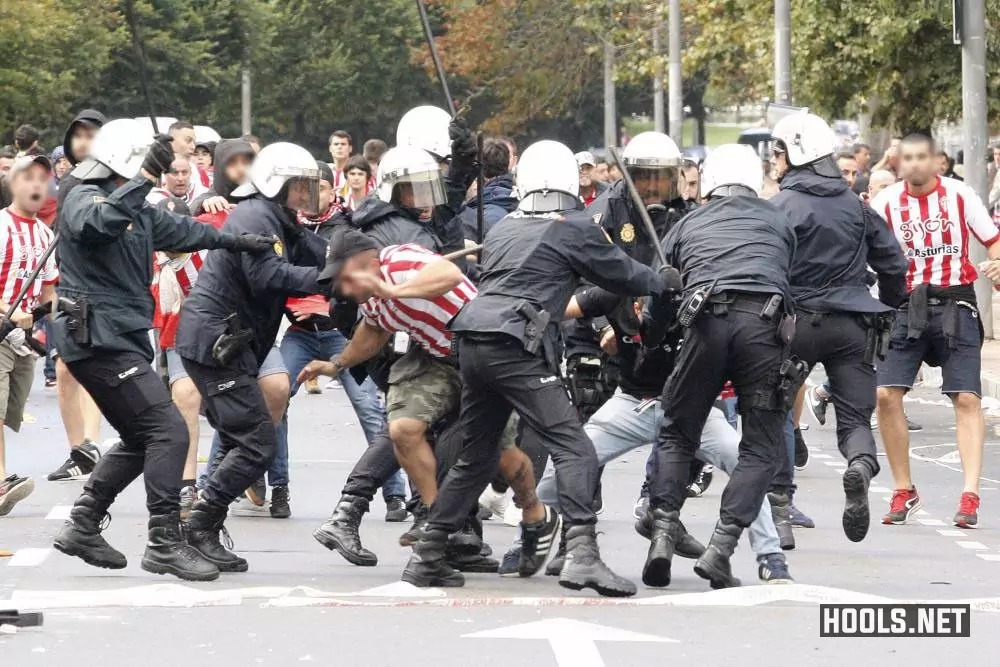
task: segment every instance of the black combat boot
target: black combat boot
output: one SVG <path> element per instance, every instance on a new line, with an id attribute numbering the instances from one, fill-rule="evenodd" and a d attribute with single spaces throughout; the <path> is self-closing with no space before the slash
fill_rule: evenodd
<path id="1" fill-rule="evenodd" d="M 476 531 L 470 518 L 465 524 L 461 530 L 449 535 L 448 542 L 448 550 L 452 553 L 462 555 L 480 555 L 482 547 L 483 541 L 479 534 Z"/>
<path id="2" fill-rule="evenodd" d="M 377 556 L 362 545 L 359 529 L 363 516 L 368 510 L 369 504 L 366 499 L 346 494 L 340 499 L 329 520 L 314 531 L 313 535 L 316 540 L 329 549 L 337 552 L 349 562 L 357 566 L 368 567 L 377 565 L 378 561 Z"/>
<path id="3" fill-rule="evenodd" d="M 795 547 L 795 539 L 790 517 L 790 498 L 786 493 L 772 492 L 767 495 L 771 508 L 772 517 L 779 537 L 779 541 L 781 549 L 786 550 L 793 550 Z"/>
<path id="4" fill-rule="evenodd" d="M 181 532 L 179 513 L 165 515 L 151 516 L 149 522 L 148 543 L 141 564 L 142 569 L 155 574 L 170 574 L 187 581 L 213 581 L 219 577 L 220 572 L 217 566 L 206 559 L 186 542 Z"/>
<path id="5" fill-rule="evenodd" d="M 842 517 L 842 525 L 845 534 L 851 542 L 861 542 L 866 536 L 870 526 L 870 513 L 868 493 L 871 473 L 867 465 L 859 461 L 855 461 L 850 464 L 843 476 L 843 486 L 845 494 L 845 506 Z"/>
<path id="6" fill-rule="evenodd" d="M 490 557 L 492 550 L 482 538 L 482 525 L 476 516 L 472 515 L 467 521 L 462 530 L 452 534 L 449 537 L 445 556 L 447 564 L 459 572 L 478 573 L 498 573 L 500 562 Z"/>
<path id="7" fill-rule="evenodd" d="M 232 543 L 223 525 L 227 514 L 227 508 L 214 506 L 200 497 L 193 507 L 185 530 L 188 543 L 209 561 L 216 565 L 220 572 L 247 572 L 248 562 L 231 551 Z M 224 536 L 227 543 L 225 547 L 220 541 L 220 534 Z"/>
<path id="8" fill-rule="evenodd" d="M 402 534 L 399 539 L 400 546 L 407 547 L 411 547 L 419 540 L 428 515 L 428 508 L 422 503 L 417 503 L 410 510 L 413 517 L 413 523 L 408 531 Z"/>
<path id="9" fill-rule="evenodd" d="M 110 520 L 107 510 L 109 504 L 99 502 L 93 497 L 85 493 L 76 502 L 71 510 L 69 519 L 61 529 L 54 541 L 54 548 L 67 555 L 78 557 L 88 564 L 97 567 L 109 569 L 124 569 L 127 565 L 127 559 L 123 554 L 115 549 L 102 537 L 101 532 L 107 526 L 102 524 L 106 518 Z"/>
<path id="10" fill-rule="evenodd" d="M 701 556 L 705 550 L 705 546 L 687 532 L 683 523 L 679 521 L 681 534 L 677 539 L 674 545 L 674 555 L 684 558 L 695 560 Z M 652 538 L 653 522 L 652 514 L 648 511 L 642 518 L 636 521 L 634 525 L 636 532 L 642 537 L 648 540 Z"/>
<path id="11" fill-rule="evenodd" d="M 564 519 L 560 531 L 560 541 L 556 553 L 547 565 L 545 573 L 548 576 L 559 576 L 563 567 L 565 560 L 567 545 L 567 535 L 570 525 Z"/>
<path id="12" fill-rule="evenodd" d="M 652 519 L 652 528 L 648 553 L 642 574 L 642 580 L 645 585 L 652 587 L 665 587 L 669 585 L 671 578 L 671 562 L 676 548 L 676 544 L 683 532 L 677 511 L 667 511 L 660 508 L 651 510 L 647 515 Z"/>
<path id="13" fill-rule="evenodd" d="M 585 588 L 591 588 L 601 595 L 611 597 L 629 597 L 635 595 L 636 587 L 632 582 L 617 575 L 602 561 L 596 539 L 595 525 L 572 525 L 567 532 L 567 553 L 559 580 L 560 585 L 571 590 L 581 590 Z"/>
<path id="14" fill-rule="evenodd" d="M 418 542 L 413 545 L 413 553 L 401 577 L 403 581 L 418 587 L 463 587 L 465 582 L 463 575 L 447 564 L 445 557 L 448 541 L 448 535 L 445 531 L 424 529 Z"/>
<path id="15" fill-rule="evenodd" d="M 732 575 L 730 559 L 734 552 L 743 529 L 734 524 L 728 524 L 720 520 L 716 526 L 709 544 L 705 552 L 695 563 L 694 570 L 699 576 L 710 581 L 711 588 L 716 589 L 741 586 L 740 580 Z"/>

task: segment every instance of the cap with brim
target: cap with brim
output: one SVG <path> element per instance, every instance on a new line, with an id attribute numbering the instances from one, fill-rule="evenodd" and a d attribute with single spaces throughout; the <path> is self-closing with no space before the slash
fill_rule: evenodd
<path id="1" fill-rule="evenodd" d="M 19 173 L 28 169 L 35 164 L 40 164 L 48 171 L 52 171 L 52 164 L 48 157 L 41 155 L 36 155 L 32 156 L 23 156 L 15 159 L 7 177 L 11 179 Z"/>
<path id="2" fill-rule="evenodd" d="M 331 283 L 335 285 L 347 260 L 354 256 L 364 252 L 379 249 L 379 245 L 372 239 L 364 233 L 349 228 L 342 228 L 337 230 L 331 238 L 329 243 L 325 267 L 319 275 L 318 281 L 322 283 Z"/>
<path id="3" fill-rule="evenodd" d="M 596 166 L 596 160 L 593 154 L 589 151 L 583 151 L 575 154 L 574 156 L 579 167 L 587 165 L 592 166 Z"/>

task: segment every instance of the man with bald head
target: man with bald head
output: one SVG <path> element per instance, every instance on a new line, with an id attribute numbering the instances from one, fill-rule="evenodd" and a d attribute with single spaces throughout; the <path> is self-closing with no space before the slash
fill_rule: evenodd
<path id="1" fill-rule="evenodd" d="M 896 177 L 891 171 L 880 169 L 872 172 L 869 178 L 868 189 L 864 196 L 866 201 L 870 201 L 884 189 L 897 181 Z"/>

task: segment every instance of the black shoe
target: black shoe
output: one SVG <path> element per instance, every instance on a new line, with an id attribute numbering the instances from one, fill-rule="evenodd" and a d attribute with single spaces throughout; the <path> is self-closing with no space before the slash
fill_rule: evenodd
<path id="1" fill-rule="evenodd" d="M 372 567 L 377 565 L 378 561 L 376 554 L 364 547 L 360 538 L 359 529 L 363 516 L 368 511 L 368 501 L 363 498 L 346 495 L 341 498 L 330 519 L 314 531 L 313 535 L 315 539 L 328 549 L 335 551 L 353 565 L 364 567 Z"/>
<path id="2" fill-rule="evenodd" d="M 187 581 L 211 581 L 218 579 L 220 572 L 216 565 L 206 559 L 185 541 L 180 528 L 179 514 L 175 513 L 170 515 L 150 516 L 148 540 L 146 548 L 141 564 L 142 569 L 155 574 L 170 574 Z"/>
<path id="3" fill-rule="evenodd" d="M 845 506 L 842 518 L 842 524 L 844 532 L 848 539 L 853 542 L 861 542 L 866 536 L 870 526 L 870 513 L 868 492 L 870 479 L 867 467 L 860 463 L 851 463 L 843 476 L 843 486 L 845 494 Z"/>
<path id="4" fill-rule="evenodd" d="M 790 518 L 790 500 L 788 495 L 782 493 L 770 492 L 767 496 L 771 506 L 772 517 L 778 534 L 781 549 L 786 550 L 791 550 L 795 548 L 795 539 Z"/>
<path id="5" fill-rule="evenodd" d="M 519 568 L 520 577 L 531 577 L 538 573 L 546 563 L 555 537 L 560 531 L 562 522 L 560 516 L 548 506 L 543 506 L 545 514 L 543 520 L 537 523 L 529 524 L 521 522 L 521 537 L 522 547 Z"/>
<path id="6" fill-rule="evenodd" d="M 717 589 L 742 586 L 740 580 L 732 575 L 730 559 L 734 552 L 743 529 L 733 524 L 725 524 L 720 520 L 717 524 L 709 544 L 704 554 L 695 563 L 694 570 L 698 576 L 708 580 L 712 589 Z"/>
<path id="7" fill-rule="evenodd" d="M 473 573 L 494 574 L 498 573 L 501 564 L 495 559 L 483 556 L 481 554 L 471 555 L 458 555 L 446 554 L 446 563 L 456 571 L 466 573 Z"/>
<path id="8" fill-rule="evenodd" d="M 266 502 L 266 491 L 267 489 L 265 481 L 263 477 L 262 477 L 245 490 L 245 496 L 254 506 L 262 507 Z"/>
<path id="9" fill-rule="evenodd" d="M 690 498 L 695 497 L 700 497 L 710 486 L 714 476 L 714 467 L 706 463 L 698 473 L 695 478 L 686 490 L 686 496 Z"/>
<path id="10" fill-rule="evenodd" d="M 794 466 L 796 470 L 802 470 L 808 465 L 810 454 L 807 444 L 806 444 L 799 428 L 794 428 L 795 451 L 794 456 Z"/>
<path id="11" fill-rule="evenodd" d="M 107 513 L 107 505 L 99 502 L 91 496 L 84 494 L 77 500 L 70 513 L 70 517 L 57 535 L 54 541 L 54 548 L 67 555 L 81 558 L 86 563 L 93 566 L 108 569 L 124 569 L 127 565 L 127 559 L 123 554 L 115 549 L 102 537 L 101 532 L 110 522 L 110 517 Z"/>
<path id="12" fill-rule="evenodd" d="M 92 473 L 101 457 L 100 449 L 91 441 L 87 440 L 78 447 L 71 449 L 69 458 L 55 471 L 47 476 L 48 481 L 64 481 L 80 479 Z"/>
<path id="13" fill-rule="evenodd" d="M 564 565 L 567 546 L 567 533 L 570 525 L 563 519 L 560 534 L 560 539 L 556 554 L 547 565 L 545 573 L 548 576 L 559 576 Z"/>
<path id="14" fill-rule="evenodd" d="M 405 498 L 398 496 L 391 496 L 386 499 L 386 507 L 385 522 L 392 522 L 396 523 L 405 521 L 408 515 L 406 507 Z"/>
<path id="15" fill-rule="evenodd" d="M 483 541 L 472 525 L 468 520 L 462 530 L 455 532 L 448 537 L 447 547 L 449 552 L 456 555 L 480 555 Z"/>
<path id="16" fill-rule="evenodd" d="M 449 537 L 445 531 L 424 529 L 421 534 L 420 540 L 413 546 L 413 553 L 402 575 L 402 580 L 417 587 L 463 587 L 465 582 L 464 576 L 446 563 L 445 555 Z"/>
<path id="17" fill-rule="evenodd" d="M 758 574 L 761 581 L 770 584 L 779 584 L 794 583 L 789 571 L 784 553 L 774 553 L 758 557 Z"/>
<path id="18" fill-rule="evenodd" d="M 695 560 L 703 554 L 705 550 L 705 546 L 687 532 L 684 524 L 680 522 L 682 534 L 675 543 L 674 548 L 674 555 L 684 558 Z M 634 526 L 637 533 L 645 539 L 650 540 L 652 535 L 652 519 L 648 513 L 640 520 L 635 522 Z"/>
<path id="19" fill-rule="evenodd" d="M 559 580 L 560 585 L 571 590 L 592 589 L 602 596 L 615 597 L 629 597 L 635 595 L 636 587 L 632 582 L 615 574 L 601 559 L 594 525 L 574 525 L 567 532 L 567 553 Z"/>
<path id="20" fill-rule="evenodd" d="M 671 562 L 675 549 L 675 545 L 683 531 L 679 521 L 679 513 L 675 511 L 668 511 L 658 508 L 652 510 L 648 513 L 652 526 L 648 555 L 642 573 L 642 580 L 645 585 L 652 587 L 665 587 L 669 585 L 671 578 Z"/>
<path id="21" fill-rule="evenodd" d="M 284 485 L 272 487 L 270 510 L 271 517 L 277 519 L 286 519 L 291 516 L 290 507 L 290 496 L 288 487 Z"/>
<path id="22" fill-rule="evenodd" d="M 402 534 L 399 539 L 399 545 L 405 547 L 411 547 L 418 542 L 420 538 L 427 519 L 428 510 L 425 505 L 419 504 L 412 510 L 413 522 L 409 530 Z"/>
<path id="23" fill-rule="evenodd" d="M 200 497 L 193 507 L 185 531 L 188 543 L 206 559 L 216 565 L 220 572 L 248 572 L 248 562 L 231 551 L 232 543 L 224 526 L 228 508 L 211 505 Z M 220 541 L 220 537 L 226 540 L 226 546 Z"/>
<path id="24" fill-rule="evenodd" d="M 521 558 L 521 554 L 522 548 L 520 542 L 515 542 L 504 554 L 498 568 L 498 574 L 503 577 L 510 577 L 519 576 L 519 565 Z"/>

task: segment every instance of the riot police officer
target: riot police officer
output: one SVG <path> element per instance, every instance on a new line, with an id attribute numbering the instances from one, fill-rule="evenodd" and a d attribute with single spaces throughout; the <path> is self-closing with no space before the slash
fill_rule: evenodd
<path id="1" fill-rule="evenodd" d="M 663 418 L 655 448 L 655 474 L 651 484 L 650 509 L 653 531 L 642 580 L 651 586 L 669 583 L 671 561 L 681 529 L 678 513 L 685 501 L 690 464 L 710 410 L 727 379 L 735 385 L 743 426 L 738 463 L 722 496 L 720 517 L 704 555 L 694 564 L 697 575 L 710 580 L 713 588 L 740 585 L 732 575 L 729 561 L 741 533 L 757 516 L 780 459 L 783 443 L 782 424 L 803 376 L 798 365 L 789 363 L 789 345 L 794 328 L 789 299 L 789 273 L 796 240 L 789 221 L 776 207 L 758 197 L 763 185 L 759 159 L 749 147 L 730 145 L 713 150 L 703 165 L 702 190 L 707 202 L 675 225 L 662 243 L 667 260 L 681 271 L 685 294 L 678 308 L 677 322 L 687 329 L 675 368 L 663 388 Z M 653 329 L 643 339 L 654 345 L 662 336 Z M 661 328 L 669 326 L 672 318 L 658 316 Z"/>
<path id="2" fill-rule="evenodd" d="M 837 419 L 837 445 L 849 465 L 842 479 L 846 500 L 842 521 L 844 532 L 851 541 L 862 541 L 869 529 L 868 485 L 879 470 L 870 420 L 875 404 L 876 379 L 873 361 L 882 354 L 879 343 L 892 322 L 890 314 L 905 300 L 907 261 L 890 228 L 848 187 L 833 157 L 834 134 L 824 120 L 812 114 L 792 114 L 778 122 L 773 131 L 772 161 L 778 176 L 780 192 L 770 200 L 790 218 L 798 241 L 791 272 L 791 291 L 798 317 L 792 352 L 810 366 L 823 363 L 830 382 Z M 872 297 L 868 289 L 866 264 L 878 274 L 879 300 Z"/>
<path id="3" fill-rule="evenodd" d="M 207 419 L 220 436 L 223 457 L 208 479 L 187 520 L 186 532 L 190 545 L 223 572 L 245 572 L 248 563 L 219 543 L 229 505 L 265 472 L 276 452 L 276 430 L 255 377 L 261 364 L 273 345 L 284 313 L 285 299 L 320 293 L 319 268 L 325 264 L 326 242 L 318 235 L 306 233 L 297 221 L 297 214 L 317 215 L 320 174 L 316 162 L 306 149 L 291 143 L 274 143 L 261 150 L 251 166 L 250 181 L 237 188 L 232 196 L 245 199 L 232 210 L 222 229 L 270 235 L 274 246 L 261 254 L 239 258 L 225 253 L 210 253 L 191 292 L 182 307 L 182 316 L 175 347 L 203 399 Z"/>
<path id="4" fill-rule="evenodd" d="M 72 172 L 81 182 L 66 196 L 61 213 L 59 308 L 54 317 L 54 334 L 60 355 L 74 377 L 88 391 L 122 440 L 99 461 L 54 543 L 56 549 L 100 568 L 119 569 L 126 567 L 126 558 L 101 537 L 101 525 L 111 503 L 140 473 L 144 475 L 150 517 L 148 542 L 141 566 L 148 571 L 193 580 L 217 579 L 220 571 L 186 544 L 179 526 L 179 493 L 189 433 L 165 386 L 151 366 L 153 355 L 147 332 L 152 328 L 153 303 L 150 291 L 154 250 L 186 252 L 210 247 L 234 251 L 260 251 L 272 241 L 256 235 L 238 236 L 146 204 L 145 197 L 174 160 L 169 137 L 158 137 L 152 142 L 134 120 L 122 119 L 105 124 L 94 140 L 88 157 Z"/>
<path id="5" fill-rule="evenodd" d="M 556 142 L 540 141 L 525 151 L 517 169 L 516 188 L 521 199 L 518 209 L 495 225 L 486 239 L 479 296 L 462 308 L 449 325 L 459 338 L 460 369 L 464 387 L 461 418 L 465 441 L 458 463 L 449 471 L 430 510 L 427 525 L 402 576 L 403 580 L 419 586 L 463 586 L 464 578 L 445 563 L 446 536 L 463 524 L 467 510 L 491 478 L 498 464 L 500 436 L 513 410 L 537 433 L 551 453 L 560 476 L 560 503 L 571 526 L 567 532 L 567 559 L 560 576 L 560 585 L 576 590 L 591 588 L 606 596 L 629 596 L 637 592 L 633 583 L 616 575 L 599 559 L 592 502 L 597 474 L 597 458 L 559 379 L 557 353 L 558 323 L 581 276 L 616 293 L 642 295 L 663 292 L 663 280 L 647 267 L 631 259 L 609 241 L 594 222 L 580 211 L 577 165 L 570 149 Z M 534 545 L 525 538 L 522 561 Z"/>

